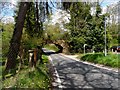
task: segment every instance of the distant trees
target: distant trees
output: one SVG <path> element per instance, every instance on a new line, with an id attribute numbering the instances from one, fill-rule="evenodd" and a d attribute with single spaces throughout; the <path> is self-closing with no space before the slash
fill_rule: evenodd
<path id="1" fill-rule="evenodd" d="M 45 32 L 44 30 L 45 38 L 52 41 L 53 41 L 65 39 L 64 37 L 63 39 L 65 31 L 61 29 L 59 25 L 58 24 L 54 25 L 50 24 L 52 25 L 46 25 Z"/>
<path id="2" fill-rule="evenodd" d="M 120 24 L 118 16 L 119 18 L 119 4 L 120 2 L 116 3 L 118 4 L 113 4 L 111 8 L 111 5 L 107 7 L 107 13 L 109 14 L 108 21 L 107 25 L 108 24 L 107 26 L 109 35 L 111 37 L 110 44 L 109 42 L 110 47 L 119 45 L 120 41 L 119 36 L 119 32 Z"/>
<path id="3" fill-rule="evenodd" d="M 119 43 L 119 29 L 118 31 L 119 25 L 117 24 L 114 23 L 110 24 L 107 26 L 108 30 L 107 30 L 109 34 L 110 39 L 109 44 L 110 47 L 115 46 L 117 46 Z"/>
<path id="4" fill-rule="evenodd" d="M 78 52 L 82 51 L 83 44 L 85 43 L 85 36 L 87 28 L 86 24 L 87 25 L 88 18 L 89 19 L 91 18 L 89 10 L 90 10 L 90 7 L 88 5 L 81 2 L 78 2 L 74 3 L 76 2 L 72 3 L 69 10 L 70 10 L 71 20 L 70 18 L 70 23 L 68 24 L 68 28 L 70 31 L 71 38 L 70 39 L 71 51 L 74 52 Z"/>
<path id="5" fill-rule="evenodd" d="M 100 52 L 104 50 L 104 26 L 105 16 L 107 16 L 107 14 L 101 15 L 101 8 L 99 4 L 99 2 L 97 2 L 95 6 L 96 6 L 96 10 L 94 11 L 96 11 L 94 15 L 91 15 L 91 4 L 87 2 L 61 2 L 62 4 L 63 9 L 67 11 L 70 15 L 71 16 L 69 20 L 70 20 L 70 22 L 66 24 L 63 23 L 64 25 L 67 29 L 67 30 L 68 31 L 64 32 L 63 33 L 64 36 L 66 32 L 66 36 L 70 37 L 66 39 L 64 38 L 62 39 L 64 39 L 69 43 L 70 47 L 70 51 L 73 52 L 83 52 L 83 48 L 84 44 L 88 44 L 87 45 L 88 48 L 93 50 L 97 52 Z M 61 29 L 58 33 L 56 30 L 58 29 L 51 28 L 54 26 L 49 26 L 48 32 L 52 32 L 50 36 L 49 34 L 51 33 L 48 33 L 49 38 L 58 39 L 61 37 L 60 33 Z M 110 36 L 108 32 L 107 34 L 107 42 L 108 44 L 110 40 Z M 55 36 L 59 35 L 59 37 L 55 37 Z"/>
<path id="6" fill-rule="evenodd" d="M 120 31 L 118 31 L 118 44 L 120 44 Z M 120 28 L 120 22 L 118 25 L 118 28 Z"/>
<path id="7" fill-rule="evenodd" d="M 13 32 L 14 24 L 12 23 L 6 24 L 0 23 L 1 24 L 3 24 L 2 29 L 4 30 L 0 33 L 2 33 L 2 57 L 6 57 L 7 55 L 10 43 L 9 43 L 11 39 Z"/>
<path id="8" fill-rule="evenodd" d="M 71 47 L 71 51 L 74 52 L 83 52 L 83 45 L 86 44 L 90 47 L 94 49 L 96 51 L 102 51 L 104 48 L 104 15 L 100 15 L 101 13 L 101 9 L 99 3 L 97 3 L 96 8 L 96 14 L 92 16 L 90 11 L 91 7 L 92 6 L 88 3 L 84 2 L 71 2 L 73 3 L 68 3 L 68 6 L 66 7 L 68 11 L 69 11 L 71 16 L 70 23 L 66 25 L 69 30 L 70 30 L 70 34 L 71 38 L 69 40 Z M 66 3 L 64 6 L 67 5 Z"/>

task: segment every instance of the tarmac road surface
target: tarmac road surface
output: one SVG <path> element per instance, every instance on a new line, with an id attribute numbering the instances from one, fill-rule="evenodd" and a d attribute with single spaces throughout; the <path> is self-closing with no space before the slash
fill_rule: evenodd
<path id="1" fill-rule="evenodd" d="M 101 90 L 101 88 L 107 90 L 105 89 L 111 90 L 115 89 L 120 90 L 120 85 L 117 84 L 120 84 L 119 81 L 120 77 L 118 73 L 119 72 L 111 71 L 113 70 L 108 70 L 100 68 L 87 64 L 80 62 L 70 58 L 64 56 L 60 54 L 54 53 L 54 52 L 49 50 L 43 49 L 45 53 L 51 57 L 52 61 L 53 64 L 56 69 L 59 76 L 61 88 L 64 89 L 73 90 L 84 89 L 82 88 L 87 89 L 88 87 L 88 90 L 91 88 L 92 89 L 94 88 L 95 90 L 99 89 Z M 57 90 L 56 88 L 55 90 Z"/>

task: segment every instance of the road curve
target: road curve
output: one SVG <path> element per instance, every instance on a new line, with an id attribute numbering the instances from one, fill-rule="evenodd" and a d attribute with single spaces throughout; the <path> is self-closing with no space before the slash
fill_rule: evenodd
<path id="1" fill-rule="evenodd" d="M 87 64 L 80 62 L 70 58 L 64 56 L 60 54 L 57 54 L 51 51 L 44 49 L 43 49 L 45 53 L 51 57 L 52 61 L 52 62 L 58 73 L 59 77 L 61 81 L 62 89 L 76 90 L 81 89 L 96 89 L 94 90 L 101 89 L 99 90 L 104 89 L 106 89 L 104 90 L 108 89 L 112 90 L 115 89 L 119 90 L 120 88 L 120 86 L 117 84 L 120 82 L 118 82 L 120 78 L 118 72 L 112 71 L 113 70 L 108 70 L 100 68 Z"/>

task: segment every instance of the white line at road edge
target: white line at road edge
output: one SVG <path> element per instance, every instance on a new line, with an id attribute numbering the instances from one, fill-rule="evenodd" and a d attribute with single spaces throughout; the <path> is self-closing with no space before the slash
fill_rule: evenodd
<path id="1" fill-rule="evenodd" d="M 99 68 L 104 69 L 111 71 L 113 71 L 117 73 L 119 72 L 118 68 L 117 70 L 113 68 L 108 67 L 103 65 L 102 66 L 97 64 L 92 63 L 84 61 L 80 61 L 79 59 L 70 57 L 66 55 L 61 53 L 61 55 L 62 55 L 71 59 L 75 60 L 79 62 L 81 62 L 85 64 L 91 65 Z"/>
<path id="2" fill-rule="evenodd" d="M 57 79 L 55 79 L 55 81 L 51 84 L 54 86 L 57 86 L 62 89 L 63 86 L 60 84 L 62 83 L 60 79 L 59 75 L 54 65 L 51 57 L 49 55 L 48 57 L 50 61 L 50 62 L 54 68 L 54 74 Z M 56 85 L 56 84 L 57 84 L 58 85 Z"/>

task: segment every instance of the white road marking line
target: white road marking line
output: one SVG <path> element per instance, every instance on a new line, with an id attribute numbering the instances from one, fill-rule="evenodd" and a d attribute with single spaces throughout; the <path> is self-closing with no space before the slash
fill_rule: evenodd
<path id="1" fill-rule="evenodd" d="M 80 61 L 79 59 L 70 57 L 66 55 L 62 54 L 61 55 L 69 58 L 75 60 L 79 62 L 81 62 L 85 64 L 91 65 L 99 68 L 104 69 L 111 71 L 115 71 L 117 73 L 120 71 L 113 68 L 109 68 L 105 66 L 92 63 L 84 61 Z"/>
<path id="2" fill-rule="evenodd" d="M 62 83 L 60 79 L 59 75 L 54 65 L 51 57 L 49 55 L 48 57 L 50 61 L 50 62 L 54 68 L 54 72 L 55 70 L 54 74 L 57 79 L 55 79 L 55 83 L 52 83 L 54 87 L 55 84 L 59 84 L 57 86 L 62 89 L 63 86 L 60 84 Z"/>

